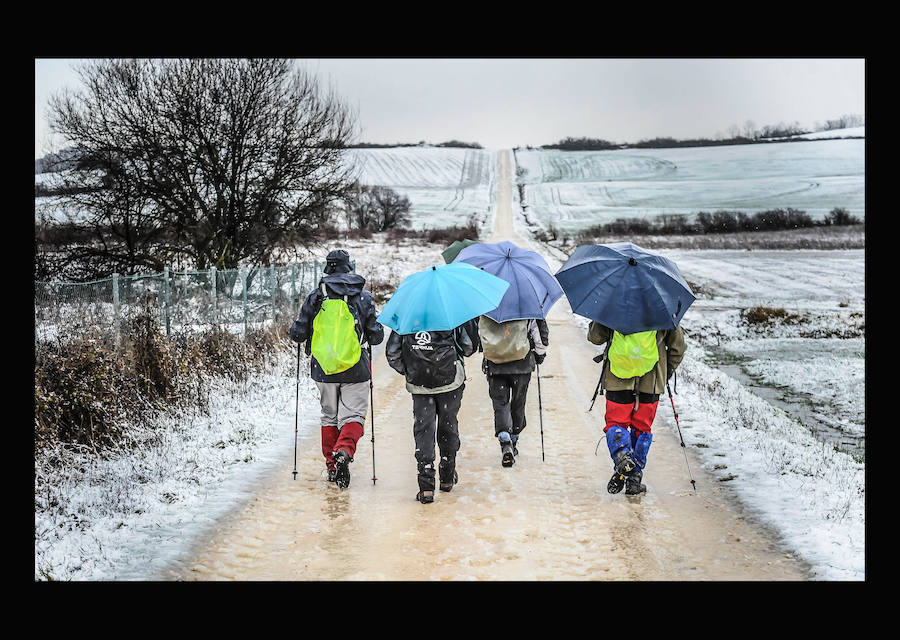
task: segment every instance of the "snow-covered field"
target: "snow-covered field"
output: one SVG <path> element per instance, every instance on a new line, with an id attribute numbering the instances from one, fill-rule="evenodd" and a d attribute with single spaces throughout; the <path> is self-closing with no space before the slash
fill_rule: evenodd
<path id="1" fill-rule="evenodd" d="M 412 204 L 410 214 L 411 228 L 465 226 L 471 217 L 486 228 L 492 227 L 496 193 L 496 151 L 477 149 L 431 147 L 395 147 L 397 148 L 347 149 L 345 157 L 346 166 L 361 184 L 388 187 L 409 198 Z M 36 197 L 36 219 L 43 215 L 48 219 L 62 221 L 67 219 L 67 209 L 54 197 Z M 50 174 L 36 174 L 35 184 L 47 183 Z M 82 217 L 76 213 L 73 218 Z"/>
<path id="2" fill-rule="evenodd" d="M 421 147 L 399 147 L 372 149 L 349 149 L 345 161 L 356 170 L 362 184 L 388 187 L 408 197 L 412 203 L 410 227 L 415 229 L 465 226 L 471 215 L 486 228 L 491 228 L 496 192 L 496 151 L 477 149 Z"/>
<path id="3" fill-rule="evenodd" d="M 701 347 L 679 370 L 677 401 L 687 444 L 702 448 L 706 465 L 734 487 L 736 492 L 815 567 L 817 580 L 857 580 L 865 578 L 865 250 L 811 251 L 670 251 L 664 252 L 676 262 L 689 281 L 699 284 L 703 291 L 681 322 L 692 345 Z M 785 310 L 786 319 L 751 325 L 741 318 L 740 311 L 759 306 Z"/>
<path id="4" fill-rule="evenodd" d="M 686 445 L 701 455 L 705 466 L 736 491 L 750 511 L 776 529 L 814 569 L 814 580 L 865 580 L 865 376 L 865 251 L 730 251 L 667 249 L 699 296 L 683 320 L 690 350 L 678 374 L 675 398 Z M 166 435 L 161 444 L 101 457 L 83 451 L 55 452 L 61 464 L 49 471 L 42 458 L 35 461 L 35 580 L 148 580 L 189 551 L 188 544 L 213 526 L 218 517 L 249 498 L 254 478 L 274 465 L 290 467 L 293 446 L 296 352 L 286 349 L 277 367 L 249 385 L 220 385 L 209 413 L 161 416 Z M 392 245 L 377 235 L 372 239 L 344 243 L 362 276 L 394 288 L 406 275 L 440 261 L 442 247 L 420 243 Z M 420 176 L 397 177 L 401 163 L 396 156 L 388 163 L 367 162 L 367 172 L 383 172 L 387 186 L 405 184 L 416 209 L 414 193 L 451 193 L 454 170 L 439 169 L 431 149 L 403 149 L 405 156 L 423 152 Z M 318 404 L 314 387 L 304 376 L 300 389 L 300 434 L 310 434 L 317 426 Z M 755 305 L 784 309 L 790 320 L 750 326 L 740 312 Z M 480 172 L 483 185 L 493 180 L 493 154 Z M 452 155 L 461 176 L 470 149 Z M 483 206 L 493 207 L 493 197 L 484 186 Z M 557 267 L 561 260 L 547 252 L 548 262 Z M 783 145 L 799 148 L 818 143 L 794 143 Z M 757 145 L 758 149 L 775 149 L 782 145 Z M 317 252 L 322 255 L 334 247 L 331 243 Z"/>
<path id="5" fill-rule="evenodd" d="M 813 141 L 670 149 L 634 149 L 568 152 L 552 150 L 520 149 L 514 154 L 520 182 L 525 185 L 525 201 L 530 217 L 545 227 L 552 225 L 564 233 L 621 218 L 731 210 L 752 213 L 768 209 L 790 207 L 805 211 L 814 219 L 820 219 L 836 207 L 842 207 L 858 218 L 865 218 L 865 127 L 797 136 Z M 411 228 L 464 226 L 472 215 L 484 228 L 491 228 L 496 194 L 496 150 L 420 146 L 346 150 L 345 163 L 362 184 L 388 187 L 411 199 Z M 36 198 L 36 214 L 61 221 L 66 217 L 55 198 Z M 35 184 L 47 182 L 47 174 L 36 174 Z M 818 140 L 818 138 L 843 136 L 847 139 Z"/>
<path id="6" fill-rule="evenodd" d="M 522 174 L 518 180 L 525 185 L 524 202 L 531 217 L 545 227 L 554 226 L 562 232 L 571 233 L 585 227 L 612 221 L 618 218 L 636 218 L 668 214 L 688 214 L 723 210 L 749 213 L 787 207 L 805 211 L 813 219 L 823 219 L 833 208 L 842 207 L 860 219 L 865 217 L 865 139 L 846 139 L 729 146 L 667 149 L 630 149 L 598 151 L 517 150 L 515 159 Z"/>

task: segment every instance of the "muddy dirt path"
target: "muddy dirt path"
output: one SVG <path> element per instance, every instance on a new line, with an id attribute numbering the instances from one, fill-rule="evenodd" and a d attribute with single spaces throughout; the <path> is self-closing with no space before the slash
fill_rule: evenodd
<path id="1" fill-rule="evenodd" d="M 591 358 L 596 352 L 574 320 L 564 296 L 549 315 L 551 345 L 541 373 L 544 460 L 536 378 L 532 378 L 528 404 L 528 425 L 520 440 L 518 461 L 513 468 L 501 468 L 499 447 L 493 435 L 491 406 L 478 354 L 467 360 L 467 380 L 460 416 L 459 484 L 449 493 L 436 492 L 435 502 L 424 506 L 413 499 L 417 490 L 412 431 L 412 404 L 401 377 L 389 368 L 381 350 L 377 348 L 374 367 L 375 455 L 377 482 L 373 484 L 369 423 L 359 444 L 350 487 L 343 492 L 323 480 L 318 434 L 300 440 L 296 482 L 287 469 L 279 469 L 264 479 L 251 502 L 223 522 L 210 540 L 199 542 L 196 555 L 167 580 L 382 580 L 387 581 L 462 580 L 805 580 L 808 570 L 781 547 L 776 537 L 743 512 L 725 487 L 704 472 L 698 459 L 689 458 L 698 491 L 692 491 L 669 404 L 662 402 L 654 427 L 655 437 L 644 478 L 649 490 L 645 496 L 608 495 L 605 487 L 612 468 L 603 442 L 595 456 L 595 447 L 602 436 L 603 398 L 587 413 L 598 372 Z M 499 153 L 499 188 L 494 241 L 508 239 L 528 247 L 529 242 L 515 234 L 511 208 L 510 152 Z"/>

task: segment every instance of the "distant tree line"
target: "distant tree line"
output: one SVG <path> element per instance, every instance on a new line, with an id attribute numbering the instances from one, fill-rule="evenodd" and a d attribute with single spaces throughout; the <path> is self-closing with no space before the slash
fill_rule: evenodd
<path id="1" fill-rule="evenodd" d="M 838 226 L 863 224 L 860 219 L 852 215 L 845 208 L 834 208 L 821 220 L 814 220 L 804 211 L 791 208 L 762 211 L 752 214 L 735 211 L 700 212 L 694 215 L 664 214 L 649 218 L 620 218 L 610 222 L 589 227 L 581 231 L 579 235 L 585 238 L 607 235 L 686 235 L 784 230 L 822 226 Z"/>
<path id="2" fill-rule="evenodd" d="M 601 139 L 596 139 L 584 137 L 576 138 L 568 137 L 555 144 L 544 145 L 540 148 L 550 149 L 567 150 L 601 150 L 618 149 L 621 145 Z"/>
<path id="3" fill-rule="evenodd" d="M 543 145 L 538 148 L 574 151 L 584 151 L 638 148 L 668 148 L 714 146 L 766 143 L 780 140 L 775 139 L 792 137 L 819 131 L 825 131 L 862 126 L 864 122 L 864 116 L 851 114 L 816 125 L 812 131 L 803 128 L 798 122 L 769 125 L 758 127 L 749 119 L 742 127 L 734 125 L 728 129 L 727 135 L 708 138 L 677 139 L 670 137 L 658 137 L 631 143 L 615 143 L 603 139 L 584 137 L 568 137 L 554 144 Z M 795 138 L 788 141 L 806 141 L 801 138 Z"/>

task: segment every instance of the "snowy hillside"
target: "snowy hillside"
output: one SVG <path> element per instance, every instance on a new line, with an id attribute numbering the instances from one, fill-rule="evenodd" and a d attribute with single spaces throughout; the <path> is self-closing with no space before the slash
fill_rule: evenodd
<path id="1" fill-rule="evenodd" d="M 496 196 L 496 152 L 477 149 L 418 147 L 397 147 L 399 148 L 353 149 L 347 151 L 347 163 L 354 168 L 362 184 L 388 187 L 408 197 L 411 203 L 411 228 L 458 226 L 464 226 L 469 216 L 474 215 L 478 222 L 490 229 L 493 206 Z"/>
<path id="2" fill-rule="evenodd" d="M 724 210 L 751 213 L 768 209 L 789 207 L 805 211 L 814 219 L 824 218 L 834 207 L 842 207 L 858 218 L 865 218 L 865 139 L 845 139 L 794 143 L 781 143 L 669 149 L 629 149 L 606 151 L 519 150 L 514 154 L 521 184 L 525 184 L 525 205 L 530 218 L 545 227 L 552 225 L 567 233 L 615 219 Z M 463 226 L 472 215 L 483 226 L 490 229 L 496 195 L 496 150 L 431 147 L 348 149 L 345 162 L 362 184 L 389 187 L 411 200 L 411 228 Z M 36 213 L 60 220 L 64 217 L 52 198 L 36 198 Z M 864 128 L 807 135 L 811 137 L 864 133 Z M 46 175 L 37 174 L 36 184 L 46 181 Z"/>
<path id="3" fill-rule="evenodd" d="M 805 211 L 814 219 L 823 219 L 834 207 L 842 207 L 858 218 L 865 218 L 865 140 L 851 139 L 792 143 L 782 143 L 665 149 L 628 149 L 604 151 L 519 150 L 516 154 L 517 165 L 524 171 L 519 181 L 525 184 L 525 202 L 529 216 L 545 226 L 553 225 L 562 231 L 569 232 L 621 218 L 636 218 L 661 214 L 686 214 L 724 210 L 749 213 L 787 207 Z"/>

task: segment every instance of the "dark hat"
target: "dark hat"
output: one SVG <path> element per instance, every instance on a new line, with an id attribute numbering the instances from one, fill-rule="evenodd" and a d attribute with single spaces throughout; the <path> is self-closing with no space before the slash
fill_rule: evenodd
<path id="1" fill-rule="evenodd" d="M 330 252 L 326 258 L 326 264 L 324 271 L 327 275 L 335 272 L 342 273 L 347 273 L 351 272 L 350 256 L 346 250 L 338 249 Z"/>

